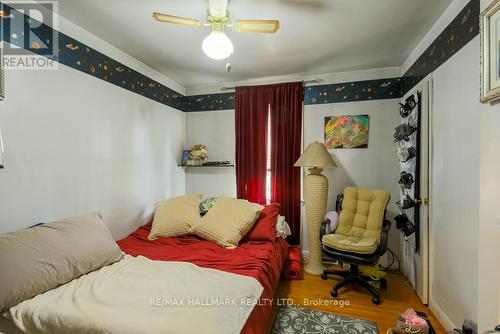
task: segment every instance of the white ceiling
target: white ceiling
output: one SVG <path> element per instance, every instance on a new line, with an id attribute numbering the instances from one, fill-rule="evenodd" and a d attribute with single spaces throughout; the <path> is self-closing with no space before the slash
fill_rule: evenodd
<path id="1" fill-rule="evenodd" d="M 240 33 L 227 29 L 227 33 L 233 42 L 235 51 L 231 58 L 232 70 L 229 74 L 225 70 L 226 60 L 216 61 L 205 56 L 201 49 L 202 40 L 210 31 L 209 27 L 196 28 L 155 22 L 151 17 L 153 10 L 203 20 L 208 6 L 208 0 L 59 0 L 59 14 L 188 88 L 227 82 L 235 82 L 254 78 L 293 74 L 315 74 L 400 66 L 452 0 L 230 0 L 228 8 L 233 19 L 280 19 L 282 28 L 275 35 Z"/>

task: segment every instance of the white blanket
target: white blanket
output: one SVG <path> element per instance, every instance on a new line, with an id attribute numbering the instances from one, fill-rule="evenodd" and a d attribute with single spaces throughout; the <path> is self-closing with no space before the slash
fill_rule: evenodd
<path id="1" fill-rule="evenodd" d="M 15 324 L 26 333 L 74 334 L 81 333 L 115 333 L 119 334 L 146 333 L 167 333 L 178 334 L 201 333 L 234 334 L 240 332 L 264 288 L 253 278 L 200 267 L 187 262 L 173 262 L 153 261 L 143 257 L 126 256 L 123 260 L 83 276 L 69 283 L 25 301 L 10 309 L 10 314 Z"/>

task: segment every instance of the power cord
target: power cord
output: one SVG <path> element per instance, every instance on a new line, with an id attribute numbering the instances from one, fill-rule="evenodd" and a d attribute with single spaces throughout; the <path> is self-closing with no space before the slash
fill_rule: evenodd
<path id="1" fill-rule="evenodd" d="M 390 253 L 392 258 L 391 262 L 388 266 L 384 267 L 382 266 L 379 268 L 383 271 L 390 273 L 403 275 L 402 271 L 401 270 L 401 263 L 399 258 L 392 250 L 388 248 L 388 252 Z M 405 278 L 405 286 L 410 289 L 414 290 L 415 289 L 408 278 Z M 392 269 L 392 267 L 397 260 L 397 268 Z"/>
<path id="2" fill-rule="evenodd" d="M 401 273 L 401 263 L 399 258 L 389 247 L 387 250 L 391 255 L 392 259 L 390 264 L 385 267 L 381 266 L 381 270 L 386 272 L 397 273 Z M 398 268 L 394 269 L 392 267 L 397 260 L 397 267 Z"/>

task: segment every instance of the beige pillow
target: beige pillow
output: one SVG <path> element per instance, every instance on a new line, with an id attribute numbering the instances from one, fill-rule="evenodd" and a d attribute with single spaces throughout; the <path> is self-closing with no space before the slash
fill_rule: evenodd
<path id="1" fill-rule="evenodd" d="M 219 197 L 212 208 L 208 211 L 206 215 L 201 218 L 200 222 L 191 229 L 191 232 L 204 239 L 212 241 L 226 248 L 236 248 L 241 240 L 252 227 L 263 209 L 262 206 L 248 201 L 225 197 Z"/>
<path id="2" fill-rule="evenodd" d="M 175 197 L 157 203 L 153 221 L 150 233 L 148 237 L 149 240 L 154 240 L 160 237 L 175 237 L 189 234 L 191 228 L 194 224 L 199 222 L 200 218 L 199 206 L 201 201 L 202 193 L 197 193 L 195 194 Z"/>
<path id="3" fill-rule="evenodd" d="M 94 214 L 89 216 L 77 218 L 69 218 L 56 222 L 44 224 L 36 227 L 0 235 L 0 311 L 3 311 L 25 300 L 69 282 L 83 275 L 120 260 L 122 256 L 121 251 L 103 222 L 99 214 Z"/>

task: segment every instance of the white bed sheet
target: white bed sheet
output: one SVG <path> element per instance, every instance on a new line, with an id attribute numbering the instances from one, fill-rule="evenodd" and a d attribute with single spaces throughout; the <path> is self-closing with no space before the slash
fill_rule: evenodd
<path id="1" fill-rule="evenodd" d="M 83 276 L 55 289 L 18 304 L 10 309 L 10 316 L 17 327 L 26 332 L 35 334 L 44 333 L 86 334 L 101 333 L 133 334 L 138 333 L 167 333 L 178 334 L 203 333 L 232 334 L 240 332 L 263 290 L 259 282 L 253 278 L 200 267 L 186 262 L 173 262 L 155 261 L 142 257 L 125 256 L 123 260 Z"/>

